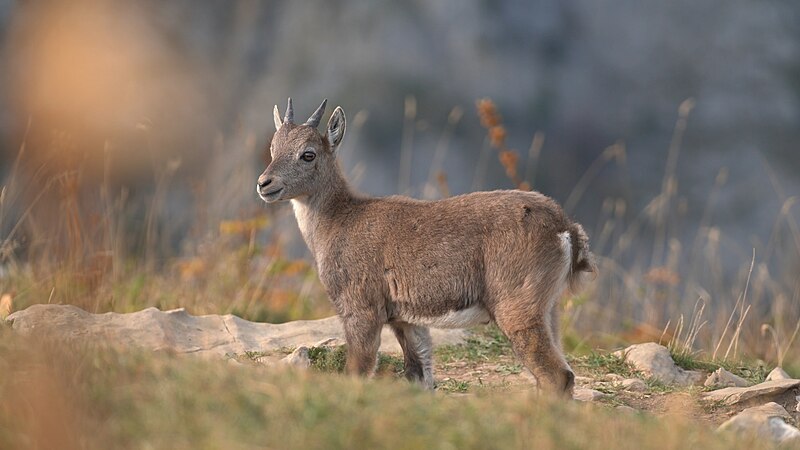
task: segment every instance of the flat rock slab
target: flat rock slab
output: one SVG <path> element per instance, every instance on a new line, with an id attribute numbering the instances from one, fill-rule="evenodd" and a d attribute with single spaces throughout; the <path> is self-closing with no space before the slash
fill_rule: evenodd
<path id="1" fill-rule="evenodd" d="M 276 324 L 250 322 L 233 315 L 216 315 L 194 316 L 181 309 L 166 311 L 150 308 L 134 313 L 115 313 L 93 314 L 71 305 L 47 305 L 39 304 L 11 314 L 7 320 L 12 321 L 12 329 L 23 334 L 51 336 L 68 341 L 79 340 L 120 346 L 208 355 L 242 354 L 246 352 L 263 352 L 308 345 L 331 338 L 344 340 L 340 319 L 336 316 L 317 320 L 305 320 Z M 459 344 L 466 340 L 468 333 L 463 330 L 445 330 L 431 329 L 434 345 Z M 387 327 L 383 330 L 380 350 L 389 353 L 401 353 L 400 347 L 392 332 Z"/>
<path id="2" fill-rule="evenodd" d="M 778 380 L 768 381 L 748 387 L 730 387 L 708 392 L 703 394 L 702 399 L 708 401 L 718 401 L 728 405 L 733 405 L 741 403 L 762 403 L 775 400 L 779 397 L 786 396 L 794 397 L 794 391 L 800 387 L 800 380 L 789 379 L 787 380 Z"/>

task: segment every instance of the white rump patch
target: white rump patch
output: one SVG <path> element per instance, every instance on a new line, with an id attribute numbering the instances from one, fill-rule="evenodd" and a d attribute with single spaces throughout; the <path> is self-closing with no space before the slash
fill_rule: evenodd
<path id="1" fill-rule="evenodd" d="M 491 319 L 487 310 L 482 305 L 475 305 L 468 308 L 455 311 L 450 311 L 443 315 L 435 317 L 412 317 L 403 319 L 412 324 L 437 328 L 464 328 L 476 325 L 489 323 Z"/>
<path id="2" fill-rule="evenodd" d="M 569 231 L 565 231 L 557 234 L 560 240 L 560 244 L 566 256 L 566 260 L 571 266 L 572 248 L 571 237 Z"/>
<path id="3" fill-rule="evenodd" d="M 560 240 L 560 245 L 562 249 L 563 253 L 564 272 L 563 277 L 565 283 L 567 279 L 572 270 L 572 243 L 571 236 L 569 231 L 565 231 L 557 234 Z"/>

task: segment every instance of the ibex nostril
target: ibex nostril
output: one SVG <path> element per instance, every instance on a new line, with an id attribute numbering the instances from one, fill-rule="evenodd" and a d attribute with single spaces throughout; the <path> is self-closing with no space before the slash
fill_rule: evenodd
<path id="1" fill-rule="evenodd" d="M 258 181 L 258 185 L 260 188 L 264 188 L 271 184 L 272 180 L 273 179 L 265 179 L 259 178 Z"/>

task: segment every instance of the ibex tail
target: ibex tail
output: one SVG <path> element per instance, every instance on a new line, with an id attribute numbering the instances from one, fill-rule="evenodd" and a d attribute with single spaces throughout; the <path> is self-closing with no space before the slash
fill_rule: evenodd
<path id="1" fill-rule="evenodd" d="M 571 258 L 572 263 L 568 277 L 569 290 L 573 293 L 579 293 L 590 272 L 596 276 L 597 270 L 595 259 L 589 248 L 588 237 L 580 224 L 576 223 L 572 223 L 569 227 L 569 232 L 571 243 L 571 249 L 572 253 Z"/>

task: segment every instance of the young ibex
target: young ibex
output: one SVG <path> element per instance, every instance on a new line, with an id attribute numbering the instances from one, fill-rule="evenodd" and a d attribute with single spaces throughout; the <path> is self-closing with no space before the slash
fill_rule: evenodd
<path id="1" fill-rule="evenodd" d="M 374 370 L 383 324 L 390 325 L 404 352 L 405 376 L 433 388 L 432 345 L 428 327 L 460 328 L 494 321 L 509 339 L 517 356 L 537 379 L 541 389 L 570 396 L 575 378 L 561 351 L 558 308 L 553 306 L 566 289 L 576 292 L 584 275 L 595 270 L 586 234 L 580 225 L 571 221 L 553 200 L 539 193 L 514 190 L 472 193 L 436 201 L 423 201 L 401 196 L 374 198 L 354 193 L 344 178 L 334 156 L 345 135 L 346 121 L 342 107 L 337 107 L 330 118 L 324 135 L 317 131 L 327 99 L 302 126 L 294 124 L 291 98 L 282 120 L 276 105 L 273 113 L 276 131 L 270 146 L 271 162 L 257 180 L 257 193 L 267 203 L 290 199 L 299 228 L 315 259 L 321 281 L 342 320 L 347 346 L 347 371 L 366 375 Z"/>

